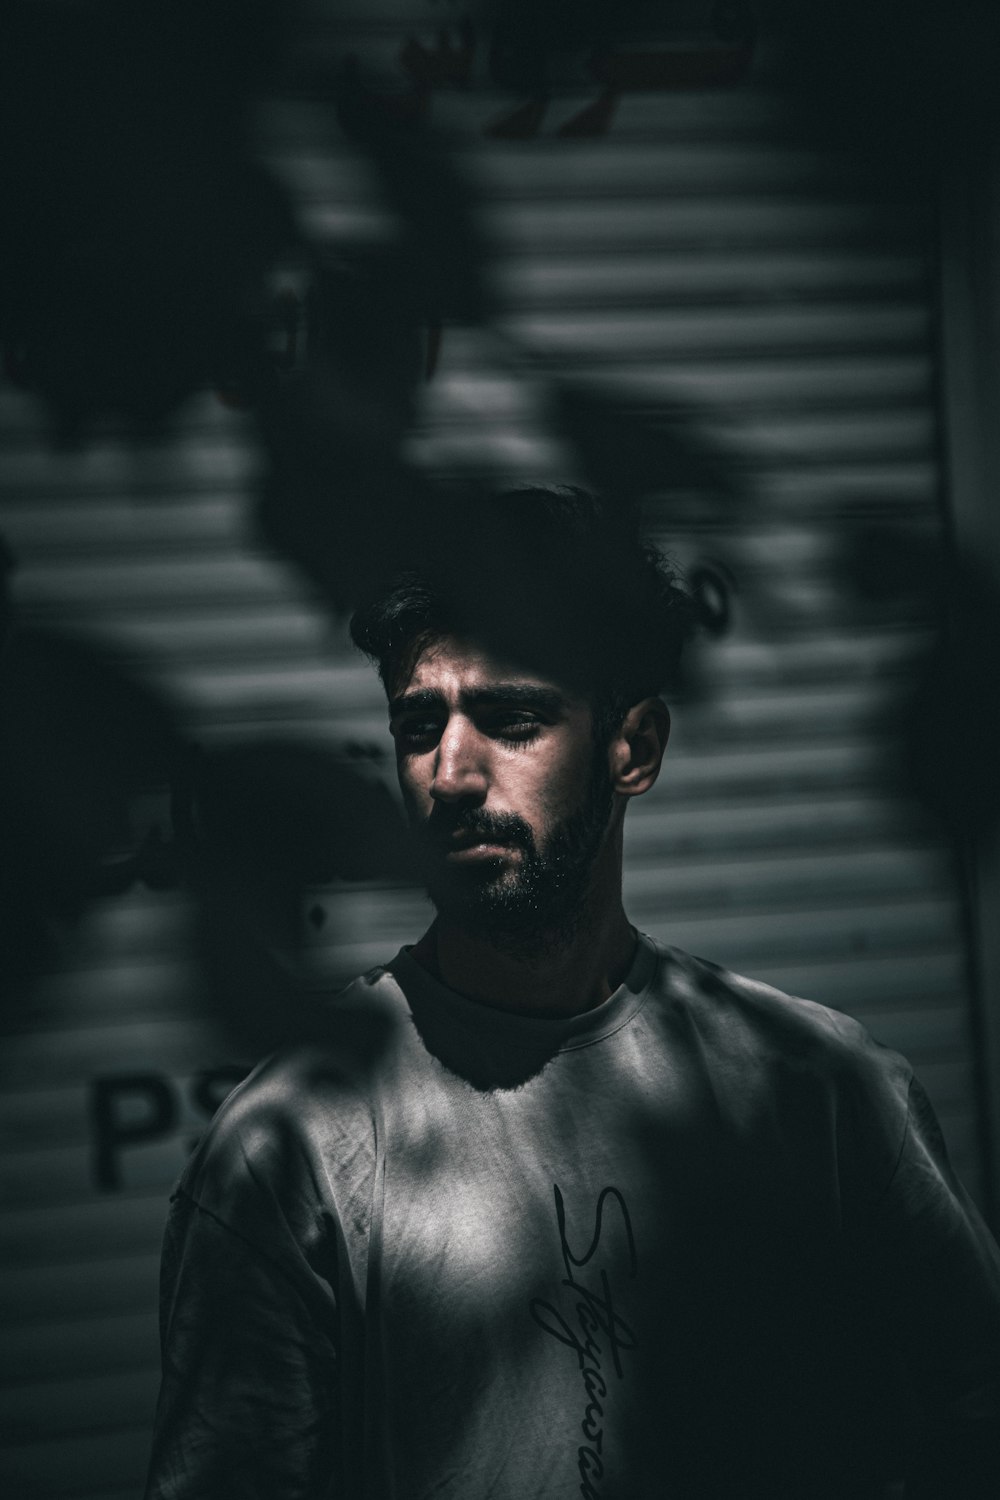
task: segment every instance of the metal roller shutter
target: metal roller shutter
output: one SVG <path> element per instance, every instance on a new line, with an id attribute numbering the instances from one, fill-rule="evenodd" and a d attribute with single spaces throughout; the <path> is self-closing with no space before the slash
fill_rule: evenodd
<path id="1" fill-rule="evenodd" d="M 433 105 L 453 126 L 485 199 L 505 317 L 489 336 L 448 329 L 414 446 L 431 468 L 489 470 L 497 479 L 570 478 L 576 460 L 551 421 L 551 379 L 597 381 L 639 412 L 682 403 L 737 459 L 749 500 L 725 510 L 670 492 L 651 506 L 651 525 L 684 562 L 720 554 L 739 574 L 731 632 L 705 652 L 706 698 L 679 712 L 661 785 L 631 813 L 626 898 L 635 921 L 658 936 L 861 1017 L 880 1039 L 907 1052 L 925 1077 L 958 1165 L 975 1191 L 982 1187 L 961 900 L 946 851 L 919 832 L 886 773 L 883 710 L 905 673 L 908 633 L 856 618 L 835 565 L 844 521 L 864 516 L 941 532 L 930 241 L 926 223 L 904 204 L 872 207 L 834 169 L 786 140 L 778 104 L 761 85 L 730 91 L 626 96 L 605 139 L 486 140 L 481 131 L 511 103 L 484 90 Z M 73 946 L 72 962 L 37 989 L 30 1027 L 4 1039 L 0 1104 L 3 1471 L 19 1493 L 122 1500 L 141 1484 L 157 1377 L 154 1289 L 166 1193 L 189 1143 L 242 1064 L 205 1017 L 185 898 L 136 890 L 94 912 Z M 32 403 L 1 388 L 0 526 L 19 558 L 15 595 L 28 618 L 72 623 L 121 643 L 180 698 L 191 733 L 219 741 L 294 729 L 353 755 L 384 745 L 384 708 L 376 682 L 288 568 L 257 550 L 246 516 L 257 463 L 245 422 L 206 394 L 184 408 L 173 439 L 135 454 L 109 438 L 81 454 L 54 455 Z M 309 103 L 271 108 L 261 129 L 269 153 L 294 184 L 304 224 L 336 241 L 382 233 L 386 222 L 364 173 Z M 317 973 L 347 977 L 412 938 L 427 918 L 422 897 L 372 884 L 316 891 L 305 920 Z M 404 34 L 387 9 L 379 42 L 392 56 Z M 588 102 L 581 95 L 552 113 L 555 125 Z"/>

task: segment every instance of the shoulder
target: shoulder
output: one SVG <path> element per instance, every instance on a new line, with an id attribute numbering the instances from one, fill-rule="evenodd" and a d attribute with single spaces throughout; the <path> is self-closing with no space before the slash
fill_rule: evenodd
<path id="1" fill-rule="evenodd" d="M 901 1054 L 881 1044 L 854 1018 L 817 1002 L 789 994 L 673 947 L 656 943 L 660 961 L 656 985 L 664 1023 L 688 1035 L 709 1067 L 728 1080 L 743 1100 L 766 1095 L 775 1105 L 784 1099 L 835 1111 L 842 1129 L 875 1121 L 886 1133 L 889 1152 L 896 1151 L 906 1127 L 914 1081 L 911 1065 Z"/>
<path id="2" fill-rule="evenodd" d="M 829 1007 L 782 991 L 671 947 L 657 944 L 660 960 L 657 983 L 661 1023 L 680 1039 L 693 1063 L 707 1075 L 716 1109 L 743 1134 L 780 1143 L 782 1151 L 800 1152 L 810 1162 L 819 1141 L 836 1167 L 843 1187 L 867 1200 L 879 1196 L 894 1176 L 906 1143 L 914 1135 L 914 1101 L 924 1098 L 906 1058 L 878 1042 L 857 1020 Z"/>
<path id="3" fill-rule="evenodd" d="M 902 1072 L 904 1085 L 909 1082 L 910 1068 L 900 1055 L 876 1042 L 861 1023 L 842 1012 L 811 1000 L 787 994 L 764 982 L 747 977 L 675 947 L 655 943 L 660 960 L 657 984 L 661 1001 L 683 1013 L 696 1028 L 722 1048 L 730 1046 L 758 1055 L 845 1073 L 870 1068 Z"/>
<path id="4" fill-rule="evenodd" d="M 182 1194 L 217 1213 L 224 1220 L 254 1196 L 276 1195 L 288 1200 L 315 1193 L 316 1185 L 374 1170 L 376 1106 L 380 1075 L 405 1030 L 405 1007 L 397 987 L 382 967 L 367 972 L 326 1003 L 316 1035 L 304 1044 L 283 1049 L 262 1060 L 223 1102 L 190 1160 L 178 1186 Z"/>

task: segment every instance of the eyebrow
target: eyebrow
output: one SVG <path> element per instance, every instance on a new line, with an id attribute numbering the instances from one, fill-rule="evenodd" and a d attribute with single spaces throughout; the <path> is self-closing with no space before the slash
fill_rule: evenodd
<path id="1" fill-rule="evenodd" d="M 502 682 L 460 693 L 460 706 L 465 709 L 486 708 L 500 706 L 520 706 L 555 715 L 563 713 L 569 704 L 566 696 L 557 689 L 540 684 L 536 685 L 517 682 L 506 683 Z M 440 710 L 446 706 L 442 695 L 430 689 L 418 689 L 403 694 L 390 701 L 389 710 L 391 719 L 405 712 Z"/>

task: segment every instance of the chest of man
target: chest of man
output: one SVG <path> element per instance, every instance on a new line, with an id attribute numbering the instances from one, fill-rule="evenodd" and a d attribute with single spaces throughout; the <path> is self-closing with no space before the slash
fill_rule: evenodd
<path id="1" fill-rule="evenodd" d="M 386 1493 L 425 1496 L 594 1496 L 832 1495 L 844 1460 L 843 1422 L 854 1423 L 865 1381 L 854 1380 L 861 1324 L 839 1237 L 835 1142 L 819 1117 L 802 1119 L 800 1139 L 789 1144 L 785 1121 L 725 1106 L 714 1077 L 650 1046 L 650 1037 L 639 1030 L 555 1057 L 513 1088 L 477 1089 L 433 1060 L 383 1095 L 365 1314 L 370 1456 Z"/>

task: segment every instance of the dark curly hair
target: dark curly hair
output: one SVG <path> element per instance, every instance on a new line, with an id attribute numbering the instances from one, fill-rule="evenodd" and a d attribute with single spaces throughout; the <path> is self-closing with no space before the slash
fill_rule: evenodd
<path id="1" fill-rule="evenodd" d="M 389 694 L 409 675 L 422 649 L 445 635 L 471 639 L 497 655 L 540 672 L 590 700 L 603 733 L 610 733 L 633 703 L 678 685 L 682 649 L 694 623 L 691 598 L 665 557 L 641 537 L 634 511 L 573 487 L 528 487 L 452 507 L 429 524 L 426 544 L 411 568 L 391 579 L 357 608 L 350 625 L 352 640 L 374 661 Z"/>

